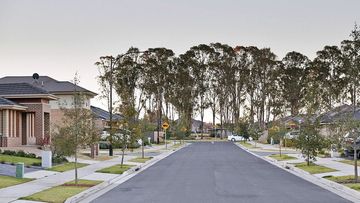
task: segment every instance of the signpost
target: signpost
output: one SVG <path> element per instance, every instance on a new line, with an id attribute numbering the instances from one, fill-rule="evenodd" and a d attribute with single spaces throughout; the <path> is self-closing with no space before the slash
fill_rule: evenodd
<path id="1" fill-rule="evenodd" d="M 167 137 L 166 139 L 167 135 L 166 137 L 166 131 L 169 127 L 169 124 L 166 122 L 165 121 L 162 125 L 162 127 L 164 130 L 164 134 L 165 140 L 164 138 L 165 142 L 165 146 L 167 150 Z"/>

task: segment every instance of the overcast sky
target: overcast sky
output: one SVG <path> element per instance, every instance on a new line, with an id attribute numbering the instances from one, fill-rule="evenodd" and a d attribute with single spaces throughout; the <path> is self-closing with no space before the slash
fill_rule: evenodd
<path id="1" fill-rule="evenodd" d="M 232 46 L 241 45 L 247 46 L 270 47 L 281 59 L 288 51 L 298 51 L 312 58 L 318 50 L 322 49 L 324 45 L 338 45 L 342 40 L 347 38 L 356 21 L 360 23 L 360 0 L 303 0 L 299 1 L 289 0 L 177 0 L 119 0 L 115 1 L 105 0 L 63 0 L 59 1 L 43 0 L 0 0 L 0 77 L 12 75 L 31 75 L 35 72 L 52 77 L 58 80 L 71 80 L 75 72 L 79 73 L 82 86 L 98 93 L 98 86 L 96 78 L 98 72 L 94 64 L 101 55 L 116 55 L 124 52 L 132 45 L 142 50 L 152 47 L 166 47 L 174 50 L 176 54 L 184 52 L 190 47 L 201 43 L 222 42 Z M 104 102 L 93 100 L 95 105 L 104 107 Z M 206 120 L 211 121 L 210 116 Z"/>

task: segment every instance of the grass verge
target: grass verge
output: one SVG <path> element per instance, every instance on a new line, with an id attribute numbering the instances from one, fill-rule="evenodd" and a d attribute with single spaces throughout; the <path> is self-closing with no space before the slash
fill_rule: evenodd
<path id="1" fill-rule="evenodd" d="M 32 180 L 34 179 L 25 178 L 21 179 L 22 178 L 17 178 L 8 176 L 4 176 L 0 175 L 0 189 L 3 188 L 4 188 L 20 184 L 31 181 Z"/>
<path id="2" fill-rule="evenodd" d="M 8 155 L 0 154 L 0 163 L 4 163 L 5 162 L 9 163 L 13 163 L 15 164 L 20 162 L 25 163 L 23 164 L 27 166 L 36 165 L 41 165 L 41 161 L 40 159 L 32 158 L 23 157 L 13 156 Z"/>
<path id="3" fill-rule="evenodd" d="M 97 156 L 94 157 L 96 158 L 91 158 L 90 153 L 81 153 L 80 155 L 79 153 L 79 158 L 87 160 L 89 160 L 104 161 L 109 160 L 114 158 L 114 156 L 110 156 L 102 154 L 100 154 Z"/>
<path id="4" fill-rule="evenodd" d="M 117 165 L 116 165 L 109 167 L 101 169 L 95 172 L 106 173 L 117 174 L 121 174 L 128 170 L 129 169 L 135 165 L 129 165 L 123 164 L 122 168 L 120 164 Z"/>
<path id="5" fill-rule="evenodd" d="M 26 197 L 22 197 L 21 199 L 26 200 L 37 201 L 53 203 L 62 203 L 67 200 L 66 199 L 75 195 L 87 189 L 100 183 L 101 183 L 101 181 L 79 180 L 79 184 L 78 186 L 74 185 L 74 181 L 66 183 L 62 185 L 53 187 L 49 189 L 42 191 Z"/>
<path id="6" fill-rule="evenodd" d="M 75 168 L 75 163 L 73 162 L 69 162 L 67 163 L 55 166 L 51 168 L 47 169 L 47 170 L 59 172 L 63 172 L 67 171 L 72 170 Z M 77 163 L 77 167 L 80 168 L 87 166 L 88 164 L 81 163 Z"/>
<path id="7" fill-rule="evenodd" d="M 247 142 L 240 141 L 239 143 L 238 141 L 238 143 L 247 148 L 255 148 L 254 145 L 251 144 Z"/>
<path id="8" fill-rule="evenodd" d="M 324 173 L 337 171 L 337 170 L 323 166 L 317 165 L 313 163 L 309 163 L 311 164 L 308 166 L 307 165 L 304 161 L 303 163 L 295 164 L 295 167 L 299 168 L 308 172 L 311 174 L 313 174 Z"/>
<path id="9" fill-rule="evenodd" d="M 355 166 L 354 165 L 354 160 L 349 160 L 345 159 L 347 160 L 341 160 L 337 161 L 339 162 L 347 164 Z M 360 166 L 360 162 L 358 159 L 358 166 Z"/>
<path id="10" fill-rule="evenodd" d="M 285 154 L 282 154 L 280 157 L 280 154 L 275 154 L 268 156 L 272 158 L 273 158 L 279 161 L 289 160 L 293 160 L 297 158 L 290 156 L 289 156 Z"/>
<path id="11" fill-rule="evenodd" d="M 348 187 L 355 190 L 360 191 L 360 183 L 354 183 L 354 177 L 353 175 L 350 175 L 346 176 L 331 176 L 323 177 L 329 180 L 333 181 Z"/>
<path id="12" fill-rule="evenodd" d="M 140 158 L 142 157 L 137 157 L 128 161 L 130 162 L 145 163 L 147 161 L 153 158 L 154 157 L 148 157 Z"/>

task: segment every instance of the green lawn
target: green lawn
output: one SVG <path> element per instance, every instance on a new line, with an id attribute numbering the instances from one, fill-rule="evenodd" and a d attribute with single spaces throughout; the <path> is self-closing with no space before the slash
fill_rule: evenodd
<path id="1" fill-rule="evenodd" d="M 52 171 L 63 172 L 67 171 L 72 170 L 75 168 L 75 163 L 73 162 L 69 162 L 67 163 L 55 166 L 51 168 L 47 169 L 48 170 Z M 77 163 L 77 167 L 79 168 L 87 166 L 88 164 L 81 163 Z"/>
<path id="2" fill-rule="evenodd" d="M 176 149 L 182 146 L 183 145 L 185 144 L 183 143 L 175 142 L 177 143 L 170 148 L 172 149 Z"/>
<path id="3" fill-rule="evenodd" d="M 3 162 L 13 163 L 15 164 L 20 162 L 25 163 L 23 164 L 27 166 L 36 165 L 41 165 L 41 159 L 31 158 L 22 157 L 6 155 L 2 154 L 0 154 L 0 163 Z"/>
<path id="4" fill-rule="evenodd" d="M 269 156 L 269 157 L 273 158 L 279 161 L 290 160 L 296 159 L 295 157 L 289 156 L 285 154 L 282 154 L 281 156 L 278 154 L 274 154 Z"/>
<path id="5" fill-rule="evenodd" d="M 354 176 L 353 175 L 349 175 L 347 176 L 327 176 L 323 178 L 325 178 L 332 181 L 339 183 L 348 183 L 353 182 L 354 178 Z"/>
<path id="6" fill-rule="evenodd" d="M 341 161 L 337 161 L 339 162 L 351 165 L 354 165 L 354 160 L 339 160 Z M 359 165 L 357 166 L 360 166 L 360 162 L 359 159 L 357 164 Z"/>
<path id="7" fill-rule="evenodd" d="M 129 162 L 133 162 L 144 163 L 149 160 L 153 158 L 154 157 L 146 157 L 142 158 L 140 157 L 136 157 L 136 158 L 129 160 Z"/>
<path id="8" fill-rule="evenodd" d="M 250 144 L 251 143 L 240 141 L 242 142 L 238 142 L 238 143 L 247 148 L 255 148 L 254 145 Z"/>
<path id="9" fill-rule="evenodd" d="M 33 180 L 33 179 L 24 178 L 22 179 L 8 176 L 4 176 L 0 175 L 0 189 L 3 188 L 15 185 L 20 184 Z"/>
<path id="10" fill-rule="evenodd" d="M 96 171 L 97 172 L 104 173 L 121 174 L 123 173 L 135 165 L 129 165 L 123 164 L 122 168 L 121 166 L 120 168 L 120 164 L 106 168 Z"/>
<path id="11" fill-rule="evenodd" d="M 360 183 L 349 183 L 347 184 L 343 184 L 346 186 L 350 188 L 355 190 L 360 191 Z"/>
<path id="12" fill-rule="evenodd" d="M 360 191 L 360 183 L 353 183 L 354 181 L 354 177 L 353 175 L 350 175 L 346 176 L 335 176 L 323 177 L 325 178 L 332 181 L 342 184 L 350 188 L 355 190 Z"/>
<path id="13" fill-rule="evenodd" d="M 337 171 L 337 170 L 323 166 L 317 165 L 313 163 L 311 163 L 308 167 L 307 164 L 305 162 L 303 163 L 295 164 L 295 167 L 297 167 L 310 173 L 311 174 L 316 174 L 321 173 L 332 172 Z"/>
<path id="14" fill-rule="evenodd" d="M 71 197 L 87 189 L 100 183 L 102 182 L 100 181 L 80 180 L 79 181 L 80 186 L 70 185 L 62 185 L 51 188 L 34 194 L 26 197 L 22 197 L 21 199 L 26 200 L 37 201 L 53 203 L 61 203 L 65 202 L 67 198 Z M 73 181 L 71 182 L 65 184 L 72 184 L 75 182 Z"/>

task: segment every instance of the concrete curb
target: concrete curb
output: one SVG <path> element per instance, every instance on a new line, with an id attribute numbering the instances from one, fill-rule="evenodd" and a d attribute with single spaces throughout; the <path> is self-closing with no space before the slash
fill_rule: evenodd
<path id="1" fill-rule="evenodd" d="M 360 192 L 357 191 L 343 185 L 323 178 L 317 177 L 305 171 L 295 167 L 294 165 L 283 162 L 278 161 L 269 157 L 263 157 L 252 152 L 248 149 L 239 144 L 235 144 L 239 147 L 245 151 L 271 164 L 286 171 L 303 179 L 336 194 L 337 195 L 343 197 L 343 198 L 353 202 L 360 202 Z"/>
<path id="2" fill-rule="evenodd" d="M 84 201 L 85 202 L 90 202 L 86 200 L 90 198 L 92 199 L 92 200 L 100 196 L 113 188 L 111 185 L 115 187 L 124 182 L 153 165 L 159 161 L 169 156 L 179 150 L 189 145 L 190 144 L 184 144 L 184 145 L 178 148 L 168 152 L 165 152 L 144 163 L 140 165 L 135 166 L 126 171 L 122 174 L 113 179 L 106 181 L 88 189 L 76 195 L 69 198 L 64 202 L 67 203 L 75 203 Z"/>

